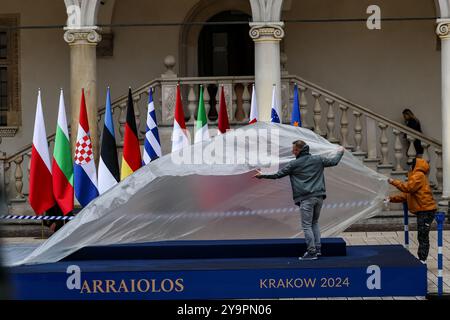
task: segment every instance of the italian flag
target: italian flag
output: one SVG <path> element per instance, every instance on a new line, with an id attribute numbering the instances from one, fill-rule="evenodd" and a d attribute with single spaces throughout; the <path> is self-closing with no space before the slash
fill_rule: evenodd
<path id="1" fill-rule="evenodd" d="M 59 104 L 58 118 L 52 166 L 53 180 L 53 193 L 56 201 L 63 213 L 65 215 L 73 210 L 74 204 L 73 172 L 73 166 L 71 154 L 71 150 L 66 117 L 64 98 L 62 88 L 61 90 Z"/>
<path id="2" fill-rule="evenodd" d="M 50 161 L 44 120 L 42 108 L 41 93 L 39 89 L 38 94 L 34 128 L 32 149 L 30 169 L 29 188 L 29 202 L 34 211 L 38 215 L 42 215 L 56 204 L 53 196 L 51 164 Z"/>
<path id="3" fill-rule="evenodd" d="M 203 91 L 203 87 L 201 84 L 200 88 L 199 99 L 198 113 L 197 116 L 196 127 L 195 138 L 194 142 L 197 143 L 202 141 L 206 141 L 210 140 L 210 136 L 209 134 L 207 121 L 206 112 L 204 104 Z"/>

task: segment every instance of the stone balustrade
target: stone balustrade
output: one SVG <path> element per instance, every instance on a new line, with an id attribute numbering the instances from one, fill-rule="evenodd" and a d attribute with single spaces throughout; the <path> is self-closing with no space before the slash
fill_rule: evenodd
<path id="1" fill-rule="evenodd" d="M 442 190 L 442 147 L 441 143 L 382 116 L 298 77 L 284 74 L 281 81 L 282 111 L 282 122 L 289 124 L 292 110 L 294 84 L 298 85 L 298 95 L 303 127 L 313 130 L 333 143 L 342 145 L 368 166 L 388 176 L 404 179 L 408 166 L 407 161 L 415 157 L 414 140 L 420 139 L 424 148 L 423 158 L 430 162 L 431 170 L 429 178 L 437 194 Z M 170 153 L 170 135 L 173 123 L 176 87 L 180 84 L 186 123 L 189 129 L 193 130 L 197 114 L 200 84 L 204 87 L 204 101 L 210 128 L 216 128 L 219 108 L 219 93 L 223 85 L 230 126 L 236 127 L 248 124 L 253 77 L 178 77 L 173 71 L 172 60 L 166 59 L 167 72 L 157 79 L 151 81 L 133 90 L 133 97 L 138 135 L 143 144 L 147 111 L 148 92 L 151 87 L 154 91 L 153 96 L 159 126 L 161 131 L 163 153 Z M 28 193 L 28 184 L 31 144 L 12 155 L 0 157 L 0 183 L 6 192 L 6 198 L 9 203 L 25 203 Z M 120 153 L 123 146 L 124 131 L 126 119 L 127 95 L 124 90 L 124 95 L 112 102 L 112 108 L 118 148 Z M 99 138 L 103 129 L 105 107 L 101 107 L 98 112 L 97 123 Z M 55 135 L 48 137 L 51 155 Z"/>

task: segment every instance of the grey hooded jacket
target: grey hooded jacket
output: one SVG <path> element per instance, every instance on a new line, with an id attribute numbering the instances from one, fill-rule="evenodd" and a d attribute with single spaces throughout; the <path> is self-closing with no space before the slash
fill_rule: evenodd
<path id="1" fill-rule="evenodd" d="M 306 199 L 313 197 L 321 197 L 326 198 L 326 192 L 324 174 L 324 168 L 329 167 L 336 166 L 343 156 L 344 152 L 338 152 L 334 157 L 330 158 L 309 154 L 309 146 L 305 145 L 296 159 L 291 161 L 283 168 L 276 173 L 271 175 L 262 175 L 258 178 L 271 179 L 278 179 L 289 175 L 293 192 L 293 198 L 295 203 L 298 203 Z"/>

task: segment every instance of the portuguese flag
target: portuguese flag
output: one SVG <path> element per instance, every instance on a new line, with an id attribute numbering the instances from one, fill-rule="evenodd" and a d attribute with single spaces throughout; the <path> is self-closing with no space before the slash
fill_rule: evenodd
<path id="1" fill-rule="evenodd" d="M 72 211 L 74 206 L 73 170 L 73 166 L 71 154 L 70 141 L 68 131 L 64 101 L 63 90 L 61 89 L 59 105 L 58 120 L 57 124 L 55 142 L 52 165 L 53 193 L 57 203 L 64 215 Z"/>
<path id="2" fill-rule="evenodd" d="M 136 124 L 133 102 L 132 97 L 131 89 L 130 87 L 128 94 L 127 112 L 126 119 L 124 138 L 123 152 L 121 168 L 121 181 L 127 177 L 139 169 L 142 165 L 141 153 Z"/>

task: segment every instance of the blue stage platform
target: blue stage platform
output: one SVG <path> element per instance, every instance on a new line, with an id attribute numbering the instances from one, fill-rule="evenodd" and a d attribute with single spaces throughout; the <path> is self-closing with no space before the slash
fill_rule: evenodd
<path id="1" fill-rule="evenodd" d="M 305 245 L 302 240 L 290 239 L 286 240 L 251 240 L 166 242 L 147 244 L 84 248 L 62 261 L 50 264 L 33 265 L 10 268 L 11 279 L 16 290 L 15 299 L 197 299 L 330 297 L 381 296 L 425 296 L 427 292 L 427 268 L 400 245 L 346 246 L 342 239 L 324 239 L 323 246 L 324 256 L 315 261 L 299 261 L 297 257 L 305 251 Z"/>

